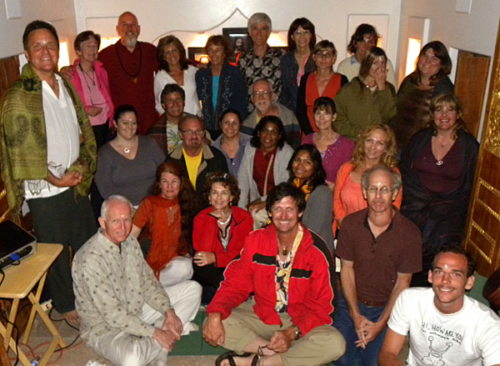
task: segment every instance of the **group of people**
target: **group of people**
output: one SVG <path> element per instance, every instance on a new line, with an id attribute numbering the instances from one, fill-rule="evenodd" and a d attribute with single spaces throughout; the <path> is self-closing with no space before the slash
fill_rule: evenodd
<path id="1" fill-rule="evenodd" d="M 464 295 L 474 282 L 472 258 L 461 248 L 478 153 L 478 142 L 466 129 L 450 78 L 451 61 L 443 43 L 434 40 L 422 48 L 414 72 L 404 79 L 397 94 L 393 66 L 377 43 L 378 35 L 373 27 L 364 23 L 357 28 L 348 48 L 352 55 L 333 70 L 338 51 L 328 39 L 316 43 L 315 24 L 304 18 L 295 19 L 288 32 L 288 54 L 266 45 L 273 24 L 264 12 L 249 17 L 248 28 L 254 47 L 237 57 L 237 67 L 228 63 L 233 54 L 225 37 L 212 35 L 205 46 L 210 62 L 205 68 L 187 59 L 184 45 L 174 36 L 162 37 L 157 47 L 138 40 L 141 28 L 135 15 L 127 11 L 118 18 L 119 41 L 99 52 L 100 36 L 89 30 L 74 39 L 78 60 L 61 75 L 57 72 L 59 41 L 55 27 L 41 20 L 29 23 L 22 38 L 27 60 L 19 80 L 5 92 L 1 112 L 2 174 L 12 215 L 18 218 L 23 199 L 29 205 L 38 241 L 64 244 L 64 251 L 50 270 L 47 283 L 55 308 L 71 322 L 80 322 L 80 334 L 89 346 L 116 365 L 166 365 L 167 357 L 181 336 L 189 333 L 201 302 L 208 307 L 202 334 L 208 343 L 231 350 L 217 358 L 216 365 L 321 365 L 334 361 L 338 365 L 397 365 L 399 352 L 411 331 L 409 364 L 500 365 L 500 320 L 493 312 Z M 341 259 L 340 282 L 335 273 L 335 256 Z M 408 287 L 432 285 L 432 290 Z"/>

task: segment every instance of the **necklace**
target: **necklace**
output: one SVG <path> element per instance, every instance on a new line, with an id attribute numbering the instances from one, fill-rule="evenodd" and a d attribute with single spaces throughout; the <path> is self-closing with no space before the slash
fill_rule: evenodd
<path id="1" fill-rule="evenodd" d="M 121 68 L 124 72 L 128 76 L 132 77 L 132 82 L 136 84 L 137 84 L 138 80 L 138 77 L 141 71 L 142 67 L 142 50 L 139 42 L 138 41 L 136 46 L 137 46 L 139 50 L 139 68 L 137 72 L 138 73 L 133 74 L 128 72 L 125 68 L 123 64 L 120 56 L 118 50 L 118 46 L 115 47 L 116 52 L 119 63 Z"/>
<path id="2" fill-rule="evenodd" d="M 126 147 L 123 149 L 124 153 L 129 154 L 131 150 L 129 149 L 131 148 Z"/>
<path id="3" fill-rule="evenodd" d="M 84 76 L 85 81 L 89 90 L 90 90 L 90 87 L 88 83 L 87 78 L 91 80 L 92 86 L 94 86 L 96 85 L 95 80 L 95 71 L 93 67 L 92 68 L 92 78 L 82 67 L 80 62 L 79 67 L 82 72 Z"/>
<path id="4" fill-rule="evenodd" d="M 284 247 L 282 250 L 282 255 L 284 255 L 284 256 L 288 255 L 288 248 Z"/>
<path id="5" fill-rule="evenodd" d="M 217 222 L 221 225 L 226 225 L 230 220 L 232 216 L 230 213 L 225 221 L 221 221 L 220 219 L 217 219 Z"/>

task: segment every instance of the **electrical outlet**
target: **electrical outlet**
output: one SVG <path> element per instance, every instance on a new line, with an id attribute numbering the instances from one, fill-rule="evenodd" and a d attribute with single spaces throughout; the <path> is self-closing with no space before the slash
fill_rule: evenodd
<path id="1" fill-rule="evenodd" d="M 52 307 L 52 300 L 49 300 L 41 304 L 42 309 L 46 312 L 50 310 Z"/>

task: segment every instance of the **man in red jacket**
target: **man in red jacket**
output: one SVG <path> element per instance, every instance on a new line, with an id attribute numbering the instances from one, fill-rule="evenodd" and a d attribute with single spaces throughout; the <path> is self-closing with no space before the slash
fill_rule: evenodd
<path id="1" fill-rule="evenodd" d="M 247 238 L 239 259 L 232 260 L 225 272 L 225 279 L 207 309 L 208 316 L 203 333 L 205 340 L 214 346 L 220 345 L 233 351 L 220 356 L 217 362 L 227 365 L 232 361 L 239 365 L 256 365 L 259 360 L 264 364 L 277 365 L 322 365 L 337 359 L 345 352 L 345 341 L 338 331 L 332 326 L 335 307 L 335 265 L 323 239 L 303 226 L 300 222 L 305 206 L 304 194 L 289 183 L 283 183 L 274 188 L 267 198 L 266 207 L 272 222 L 267 228 L 252 232 Z M 247 300 L 253 291 L 255 300 Z"/>

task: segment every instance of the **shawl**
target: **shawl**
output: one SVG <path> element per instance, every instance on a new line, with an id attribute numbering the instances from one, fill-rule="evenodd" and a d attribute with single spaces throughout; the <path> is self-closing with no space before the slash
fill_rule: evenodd
<path id="1" fill-rule="evenodd" d="M 403 183 L 403 200 L 401 208 L 401 213 L 417 225 L 422 232 L 424 251 L 424 258 L 430 259 L 435 251 L 442 245 L 447 243 L 460 242 L 464 236 L 464 229 L 473 185 L 478 153 L 478 142 L 471 134 L 463 130 L 457 130 L 457 143 L 461 143 L 461 163 L 464 174 L 462 180 L 461 187 L 451 192 L 438 194 L 428 191 L 423 185 L 413 167 L 415 161 L 425 146 L 431 143 L 433 129 L 429 128 L 419 132 L 411 139 L 401 157 L 400 167 Z"/>
<path id="2" fill-rule="evenodd" d="M 4 96 L 0 113 L 0 136 L 2 177 L 6 187 L 8 204 L 14 219 L 18 219 L 24 194 L 23 180 L 47 179 L 48 175 L 47 162 L 47 144 L 45 123 L 42 98 L 42 82 L 29 63 L 23 67 L 20 78 L 7 90 Z M 80 146 L 79 158 L 71 165 L 68 171 L 76 171 L 83 175 L 82 182 L 74 188 L 75 193 L 84 196 L 88 195 L 89 190 L 96 167 L 96 144 L 95 137 L 84 107 L 73 86 L 63 79 L 63 83 L 72 99 L 83 140 Z"/>
<path id="3" fill-rule="evenodd" d="M 160 195 L 156 196 L 149 196 L 144 199 L 134 217 L 134 225 L 142 228 L 146 223 L 151 234 L 152 242 L 146 260 L 152 269 L 156 277 L 159 278 L 159 274 L 174 257 L 188 253 L 179 253 L 179 243 L 181 235 L 181 210 L 178 199 L 169 200 L 164 198 Z"/>

